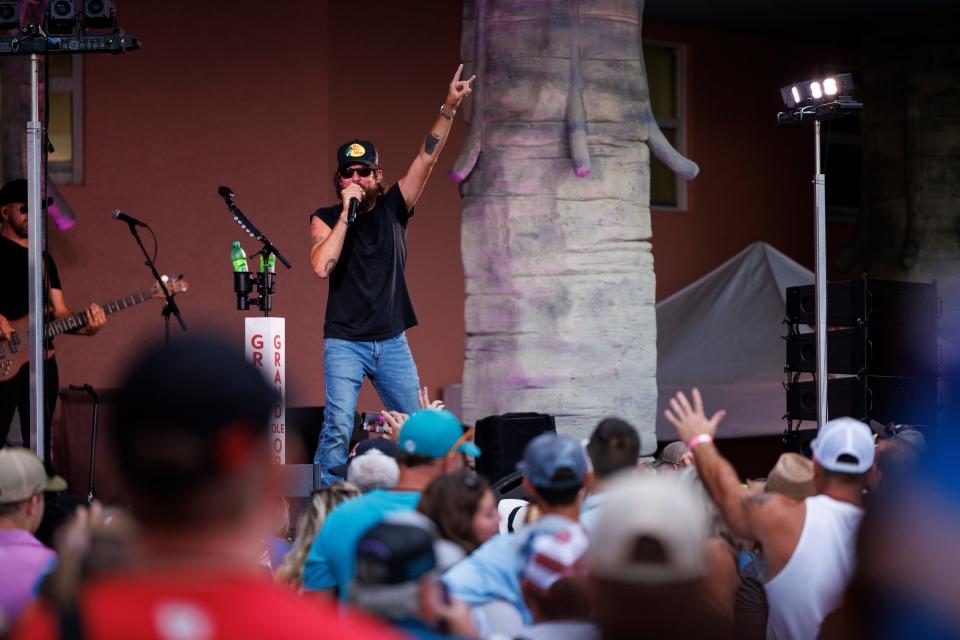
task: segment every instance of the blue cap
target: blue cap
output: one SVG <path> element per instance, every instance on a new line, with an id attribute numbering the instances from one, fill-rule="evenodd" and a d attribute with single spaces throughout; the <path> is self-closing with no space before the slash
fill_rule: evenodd
<path id="1" fill-rule="evenodd" d="M 586 460 L 580 443 L 571 438 L 550 433 L 543 433 L 529 442 L 524 451 L 523 459 L 516 466 L 530 481 L 537 488 L 562 490 L 581 487 L 585 481 L 587 470 Z"/>
<path id="2" fill-rule="evenodd" d="M 422 409 L 410 416 L 401 427 L 398 443 L 401 451 L 413 455 L 435 458 L 444 458 L 464 435 L 463 427 L 455 415 L 445 409 Z M 468 440 L 461 443 L 455 450 L 477 458 L 481 453 L 479 446 Z"/>

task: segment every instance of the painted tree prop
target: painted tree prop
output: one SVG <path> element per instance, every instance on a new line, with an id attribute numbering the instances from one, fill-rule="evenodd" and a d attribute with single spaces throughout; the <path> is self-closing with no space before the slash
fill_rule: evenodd
<path id="1" fill-rule="evenodd" d="M 649 150 L 687 180 L 697 175 L 697 166 L 672 149 L 656 125 L 650 110 L 640 38 L 642 2 L 619 0 L 465 0 L 461 50 L 467 76 L 475 72 L 478 78 L 467 115 L 471 129 L 451 176 L 461 184 L 463 203 L 462 251 L 466 276 L 466 347 L 463 383 L 463 419 L 470 424 L 480 417 L 512 411 L 540 411 L 556 415 L 559 429 L 570 435 L 584 438 L 605 415 L 620 415 L 641 429 L 644 454 L 655 449 L 656 364 L 655 283 L 652 255 L 649 204 Z"/>

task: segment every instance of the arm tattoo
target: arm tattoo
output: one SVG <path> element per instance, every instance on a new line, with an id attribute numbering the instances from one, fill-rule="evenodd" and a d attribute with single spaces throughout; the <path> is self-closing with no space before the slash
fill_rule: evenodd
<path id="1" fill-rule="evenodd" d="M 326 264 L 324 268 L 325 273 L 328 274 L 332 272 L 337 263 L 336 259 L 331 258 Z"/>
<path id="2" fill-rule="evenodd" d="M 440 138 L 435 134 L 431 132 L 426 138 L 424 142 L 424 150 L 427 155 L 432 155 L 436 148 L 440 142 Z"/>
<path id="3" fill-rule="evenodd" d="M 741 501 L 741 508 L 746 509 L 753 505 L 757 505 L 759 506 L 764 504 L 771 499 L 771 494 L 767 493 L 760 493 L 744 497 Z"/>

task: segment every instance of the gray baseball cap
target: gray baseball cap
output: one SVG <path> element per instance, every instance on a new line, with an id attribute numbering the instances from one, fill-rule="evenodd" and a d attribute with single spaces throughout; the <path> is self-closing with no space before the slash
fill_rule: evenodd
<path id="1" fill-rule="evenodd" d="M 518 464 L 518 468 L 536 488 L 563 490 L 581 487 L 585 481 L 587 470 L 586 460 L 580 443 L 571 438 L 550 433 L 544 433 L 531 440 L 525 448 L 523 458 Z"/>

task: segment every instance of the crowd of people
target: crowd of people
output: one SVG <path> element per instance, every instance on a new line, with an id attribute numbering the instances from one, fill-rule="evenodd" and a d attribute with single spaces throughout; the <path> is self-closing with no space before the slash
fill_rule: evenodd
<path id="1" fill-rule="evenodd" d="M 360 442 L 338 473 L 343 478 L 314 492 L 288 537 L 291 519 L 270 453 L 268 424 L 275 391 L 230 346 L 209 338 L 190 338 L 152 351 L 132 367 L 119 394 L 116 421 L 108 436 L 123 489 L 121 504 L 80 508 L 51 541 L 36 539 L 46 492 L 66 489 L 31 451 L 7 447 L 0 450 L 0 625 L 13 638 L 97 637 L 192 638 L 251 637 L 589 638 L 654 637 L 759 638 L 874 637 L 881 619 L 893 626 L 955 633 L 960 627 L 948 602 L 957 589 L 941 574 L 936 547 L 957 524 L 951 490 L 924 492 L 924 501 L 910 499 L 924 474 L 913 473 L 929 455 L 920 433 L 841 418 L 826 424 L 813 444 L 813 458 L 785 452 L 765 478 L 745 481 L 719 452 L 713 440 L 725 415 L 707 413 L 698 390 L 672 398 L 666 416 L 680 436 L 653 461 L 642 460 L 637 429 L 619 418 L 602 419 L 586 442 L 547 432 L 528 443 L 519 466 L 526 500 L 502 510 L 490 482 L 471 471 L 471 459 L 483 455 L 456 416 L 426 399 L 413 415 L 391 414 L 392 433 Z M 916 515 L 918 527 L 903 523 L 896 508 Z M 880 618 L 875 600 L 892 606 Z"/>

